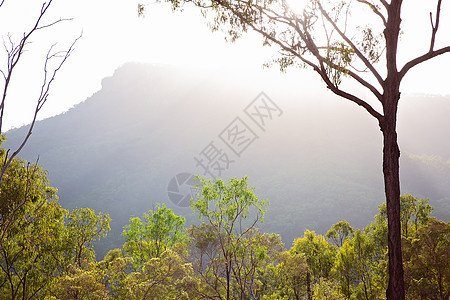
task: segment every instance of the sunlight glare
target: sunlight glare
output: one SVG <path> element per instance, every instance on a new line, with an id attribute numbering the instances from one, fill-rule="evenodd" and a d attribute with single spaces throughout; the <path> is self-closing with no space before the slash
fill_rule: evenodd
<path id="1" fill-rule="evenodd" d="M 308 0 L 287 0 L 288 5 L 289 5 L 293 12 L 298 13 L 302 13 L 308 2 Z"/>

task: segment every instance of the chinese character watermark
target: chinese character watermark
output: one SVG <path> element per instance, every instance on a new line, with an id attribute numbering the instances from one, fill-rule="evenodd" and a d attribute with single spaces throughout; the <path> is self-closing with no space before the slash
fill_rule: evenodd
<path id="1" fill-rule="evenodd" d="M 242 114 L 235 117 L 218 135 L 219 140 L 213 140 L 202 149 L 194 158 L 195 166 L 199 171 L 190 173 L 190 172 L 179 173 L 170 180 L 167 189 L 169 199 L 176 205 L 181 207 L 185 207 L 189 206 L 191 200 L 199 196 L 199 191 L 197 187 L 195 177 L 193 173 L 202 175 L 216 180 L 222 176 L 236 160 L 240 158 L 246 149 L 259 138 L 256 132 L 265 132 L 269 123 L 283 114 L 279 106 L 264 93 L 262 91 L 250 104 L 245 107 Z M 223 144 L 227 147 L 225 148 L 217 144 Z M 249 124 L 248 119 L 252 120 Z"/>
<path id="2" fill-rule="evenodd" d="M 240 156 L 258 137 L 244 121 L 241 118 L 237 117 L 219 134 L 219 137 L 233 152 L 235 154 L 240 157 Z"/>
<path id="3" fill-rule="evenodd" d="M 203 175 L 208 175 L 215 179 L 221 176 L 223 171 L 228 170 L 230 166 L 230 164 L 234 162 L 234 160 L 230 160 L 228 154 L 221 149 L 215 146 L 213 140 L 199 153 L 199 157 L 193 157 L 196 162 L 196 166 L 194 167 L 199 167 L 203 169 Z"/>
<path id="4" fill-rule="evenodd" d="M 244 109 L 244 111 L 250 119 L 251 119 L 258 125 L 261 130 L 265 131 L 265 127 L 267 126 L 268 122 L 272 121 L 276 117 L 280 117 L 283 113 L 276 103 L 271 100 L 266 94 L 262 92 Z"/>

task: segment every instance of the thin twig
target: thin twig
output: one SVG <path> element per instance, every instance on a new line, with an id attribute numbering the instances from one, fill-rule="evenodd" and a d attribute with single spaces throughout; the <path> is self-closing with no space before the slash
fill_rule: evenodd
<path id="1" fill-rule="evenodd" d="M 441 4 L 442 0 L 438 0 L 436 12 L 436 16 L 434 24 L 433 23 L 432 13 L 430 11 L 430 19 L 432 30 L 430 45 L 429 52 L 431 52 L 433 51 L 435 42 L 436 34 L 438 30 L 439 26 L 440 16 Z"/>
<path id="2" fill-rule="evenodd" d="M 51 52 L 53 47 L 53 45 L 47 54 L 44 66 L 44 79 L 33 117 L 32 121 L 30 125 L 27 133 L 21 144 L 13 154 L 9 158 L 7 162 L 2 167 L 0 178 L 0 184 L 1 184 L 3 176 L 6 170 L 16 155 L 20 152 L 27 142 L 32 133 L 38 114 L 47 100 L 48 98 L 50 88 L 55 79 L 57 73 L 61 68 L 73 51 L 76 43 L 81 37 L 81 35 L 77 38 L 76 38 L 69 48 L 65 51 L 65 55 L 58 65 L 53 71 L 53 73 L 49 81 L 47 83 L 47 66 L 49 61 L 54 57 Z"/>
<path id="3" fill-rule="evenodd" d="M 374 4 L 366 0 L 355 0 L 357 1 L 364 4 L 368 5 L 373 11 L 376 15 L 380 17 L 383 22 L 383 23 L 386 27 L 387 23 L 386 19 L 385 17 Z"/>
<path id="4" fill-rule="evenodd" d="M 443 47 L 437 50 L 434 50 L 436 36 L 439 26 L 440 14 L 441 8 L 441 4 L 442 0 L 438 0 L 436 8 L 436 18 L 433 24 L 432 14 L 430 13 L 431 26 L 432 30 L 430 42 L 430 46 L 428 52 L 406 63 L 400 71 L 399 73 L 400 79 L 403 78 L 410 69 L 430 59 L 443 54 L 450 52 L 450 46 Z"/>

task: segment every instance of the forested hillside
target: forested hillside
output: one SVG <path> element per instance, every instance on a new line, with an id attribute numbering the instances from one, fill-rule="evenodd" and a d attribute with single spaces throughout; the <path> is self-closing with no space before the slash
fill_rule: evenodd
<path id="1" fill-rule="evenodd" d="M 192 71 L 164 66 L 127 64 L 116 71 L 112 77 L 103 80 L 102 89 L 64 114 L 37 123 L 31 139 L 21 154 L 23 158 L 34 162 L 39 154 L 39 162 L 47 170 L 51 185 L 57 188 L 61 205 L 68 210 L 87 207 L 110 214 L 111 220 L 111 233 L 99 245 L 97 252 L 100 259 L 110 249 L 120 247 L 123 243 L 122 229 L 131 216 L 140 216 L 158 203 L 163 203 L 177 214 L 186 218 L 189 225 L 198 219 L 189 208 L 175 205 L 167 196 L 168 181 L 181 172 L 205 175 L 194 159 L 212 142 L 228 153 L 233 162 L 220 178 L 248 175 L 260 198 L 271 201 L 264 222 L 259 226 L 263 231 L 279 233 L 287 246 L 307 228 L 323 234 L 335 223 L 342 219 L 348 220 L 353 226 L 362 228 L 368 224 L 384 200 L 381 166 L 381 137 L 378 125 L 356 106 L 339 100 L 328 94 L 306 93 L 292 85 L 293 80 L 275 81 L 270 77 L 262 77 L 250 84 L 245 74 L 234 75 L 204 73 L 194 76 Z M 429 199 L 434 208 L 433 215 L 444 221 L 450 221 L 450 141 L 448 137 L 450 102 L 448 97 L 424 96 L 409 96 L 401 99 L 399 120 L 399 140 L 402 153 L 401 170 L 402 192 Z M 233 154 L 218 136 L 236 117 L 240 117 L 253 129 L 257 138 L 240 156 Z M 247 119 L 244 110 L 263 91 L 281 110 L 262 131 Z M 13 147 L 25 133 L 23 128 L 7 131 L 5 147 Z"/>
<path id="2" fill-rule="evenodd" d="M 202 222 L 188 226 L 185 218 L 177 215 L 163 204 L 156 204 L 154 208 L 137 217 L 132 217 L 124 227 L 124 243 L 117 248 L 109 250 L 103 259 L 96 259 L 93 243 L 109 234 L 111 220 L 108 215 L 88 208 L 76 209 L 69 212 L 58 203 L 56 189 L 50 187 L 45 171 L 39 166 L 16 158 L 11 163 L 0 186 L 1 210 L 0 299 L 91 299 L 309 299 L 313 300 L 334 299 L 384 299 L 387 282 L 387 226 L 386 204 L 381 204 L 376 215 L 365 228 L 355 228 L 345 220 L 334 223 L 324 235 L 308 230 L 298 233 L 291 246 L 283 244 L 278 234 L 261 231 L 258 227 L 264 219 L 269 203 L 259 198 L 256 190 L 249 185 L 247 177 L 230 179 L 225 181 L 197 178 L 199 189 L 198 197 L 191 202 L 191 210 Z M 429 216 L 433 209 L 426 200 L 407 194 L 401 196 L 401 228 L 406 299 L 448 299 L 450 292 L 449 244 L 450 224 Z M 4 159 L 6 151 L 0 148 L 0 159 Z"/>

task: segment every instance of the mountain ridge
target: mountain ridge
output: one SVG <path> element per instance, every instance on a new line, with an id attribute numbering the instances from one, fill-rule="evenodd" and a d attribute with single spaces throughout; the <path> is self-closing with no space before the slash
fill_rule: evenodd
<path id="1" fill-rule="evenodd" d="M 112 232 L 101 246 L 100 254 L 112 247 L 121 246 L 121 229 L 132 215 L 140 216 L 161 201 L 193 223 L 194 218 L 188 209 L 176 206 L 167 196 L 167 186 L 171 178 L 181 172 L 201 173 L 194 159 L 211 141 L 235 160 L 221 178 L 248 175 L 259 197 L 271 200 L 264 225 L 265 230 L 282 234 L 285 243 L 289 243 L 306 228 L 323 233 L 332 224 L 344 218 L 359 228 L 368 223 L 384 199 L 381 160 L 382 139 L 377 124 L 358 108 L 340 102 L 324 93 L 313 96 L 293 90 L 289 82 L 273 82 L 271 76 L 253 81 L 245 74 L 228 75 L 204 72 L 198 73 L 173 67 L 138 64 L 125 64 L 110 77 L 102 80 L 102 89 L 65 113 L 36 123 L 32 138 L 20 156 L 31 161 L 39 154 L 41 164 L 48 170 L 51 184 L 59 189 L 60 201 L 65 208 L 90 207 L 112 215 Z M 427 165 L 427 156 L 417 160 L 414 155 L 438 155 L 445 161 L 450 158 L 450 143 L 445 139 L 450 123 L 445 116 L 450 110 L 450 98 L 422 99 L 405 97 L 400 107 L 399 122 L 399 140 L 403 155 L 401 163 L 402 192 L 410 192 L 421 197 L 429 197 L 440 219 L 449 220 L 450 166 L 442 163 Z M 241 118 L 259 137 L 239 156 L 234 155 L 220 137 L 220 133 L 236 118 Z M 266 130 L 260 130 L 246 115 L 244 110 L 260 93 L 261 85 L 269 98 L 281 108 L 282 114 L 267 124 Z M 18 142 L 25 129 L 19 128 L 6 133 L 7 139 L 4 146 L 13 148 Z M 431 183 L 422 178 L 434 178 Z"/>

